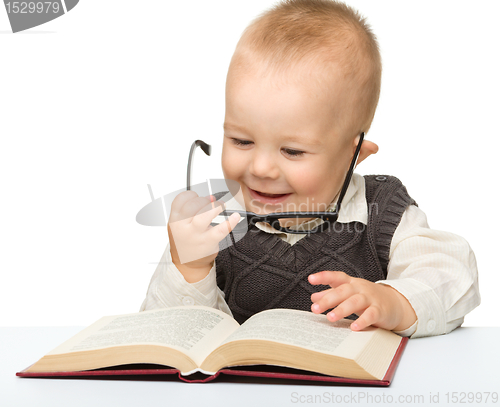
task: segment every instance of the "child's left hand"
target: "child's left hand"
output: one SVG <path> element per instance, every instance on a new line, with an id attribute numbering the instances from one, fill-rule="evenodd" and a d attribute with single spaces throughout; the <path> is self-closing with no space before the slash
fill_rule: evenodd
<path id="1" fill-rule="evenodd" d="M 323 271 L 309 276 L 308 280 L 313 285 L 329 285 L 333 288 L 312 294 L 311 299 L 313 303 L 311 307 L 312 312 L 318 314 L 332 308 L 337 307 L 326 315 L 329 321 L 336 321 L 355 313 L 360 317 L 351 324 L 351 329 L 355 331 L 361 330 L 371 325 L 389 330 L 403 330 L 409 328 L 417 319 L 415 312 L 406 298 L 396 290 L 387 285 L 374 283 L 364 279 L 352 277 L 343 272 L 337 271 Z"/>

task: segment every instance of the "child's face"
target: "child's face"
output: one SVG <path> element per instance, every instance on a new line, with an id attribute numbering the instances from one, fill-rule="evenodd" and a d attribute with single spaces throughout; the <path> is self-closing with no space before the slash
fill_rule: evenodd
<path id="1" fill-rule="evenodd" d="M 226 90 L 226 109 L 222 158 L 222 166 L 225 178 L 237 181 L 240 186 L 246 210 L 259 214 L 292 211 L 324 211 L 339 193 L 355 149 L 355 134 L 348 134 L 339 126 L 335 117 L 339 117 L 346 104 L 348 91 L 340 79 L 331 81 L 327 90 L 314 80 L 307 69 L 297 69 L 279 76 L 267 74 L 257 67 L 229 74 Z M 293 221 L 281 224 L 292 225 Z"/>

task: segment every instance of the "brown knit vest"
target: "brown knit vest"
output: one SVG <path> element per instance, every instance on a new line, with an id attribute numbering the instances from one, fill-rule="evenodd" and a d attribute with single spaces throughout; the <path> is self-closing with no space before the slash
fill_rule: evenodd
<path id="1" fill-rule="evenodd" d="M 220 244 L 220 250 L 216 260 L 217 284 L 224 291 L 226 301 L 237 321 L 241 323 L 257 312 L 272 308 L 289 308 L 309 311 L 312 303 L 310 297 L 312 293 L 330 288 L 324 285 L 314 286 L 307 281 L 308 275 L 324 270 L 340 270 L 352 276 L 366 279 L 373 282 L 386 279 L 391 240 L 404 212 L 409 205 L 416 203 L 408 194 L 402 183 L 396 177 L 381 175 L 365 175 L 366 195 L 368 210 L 368 225 L 358 222 L 336 223 L 327 231 L 308 235 L 292 245 L 280 239 L 277 235 L 264 232 L 254 226 L 249 229 L 244 236 L 229 235 Z"/>

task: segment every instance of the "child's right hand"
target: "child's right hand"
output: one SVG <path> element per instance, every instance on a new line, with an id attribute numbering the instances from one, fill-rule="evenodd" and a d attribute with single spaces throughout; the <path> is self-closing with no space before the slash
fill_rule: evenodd
<path id="1" fill-rule="evenodd" d="M 206 197 L 199 197 L 196 192 L 191 190 L 180 193 L 172 202 L 171 211 L 167 226 L 170 244 L 170 250 L 173 262 L 182 274 L 187 282 L 193 283 L 201 280 L 208 274 L 219 251 L 219 242 L 236 226 L 240 219 L 240 215 L 236 213 L 231 215 L 228 220 L 214 227 L 209 224 L 223 209 L 222 203 L 218 202 L 211 203 L 216 199 L 212 196 Z"/>

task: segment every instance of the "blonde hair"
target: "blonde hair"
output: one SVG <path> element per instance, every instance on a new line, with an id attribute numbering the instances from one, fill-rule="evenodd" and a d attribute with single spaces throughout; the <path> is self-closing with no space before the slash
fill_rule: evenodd
<path id="1" fill-rule="evenodd" d="M 325 72 L 341 68 L 342 80 L 347 81 L 353 92 L 352 101 L 355 105 L 350 114 L 342 119 L 359 130 L 367 132 L 372 122 L 379 99 L 381 79 L 381 59 L 377 40 L 363 17 L 355 10 L 341 2 L 330 0 L 284 0 L 255 19 L 245 30 L 239 42 L 232 60 L 230 69 L 244 66 L 240 57 L 249 52 L 254 60 L 265 63 L 267 67 L 276 71 L 286 70 L 302 63 L 319 63 Z"/>

